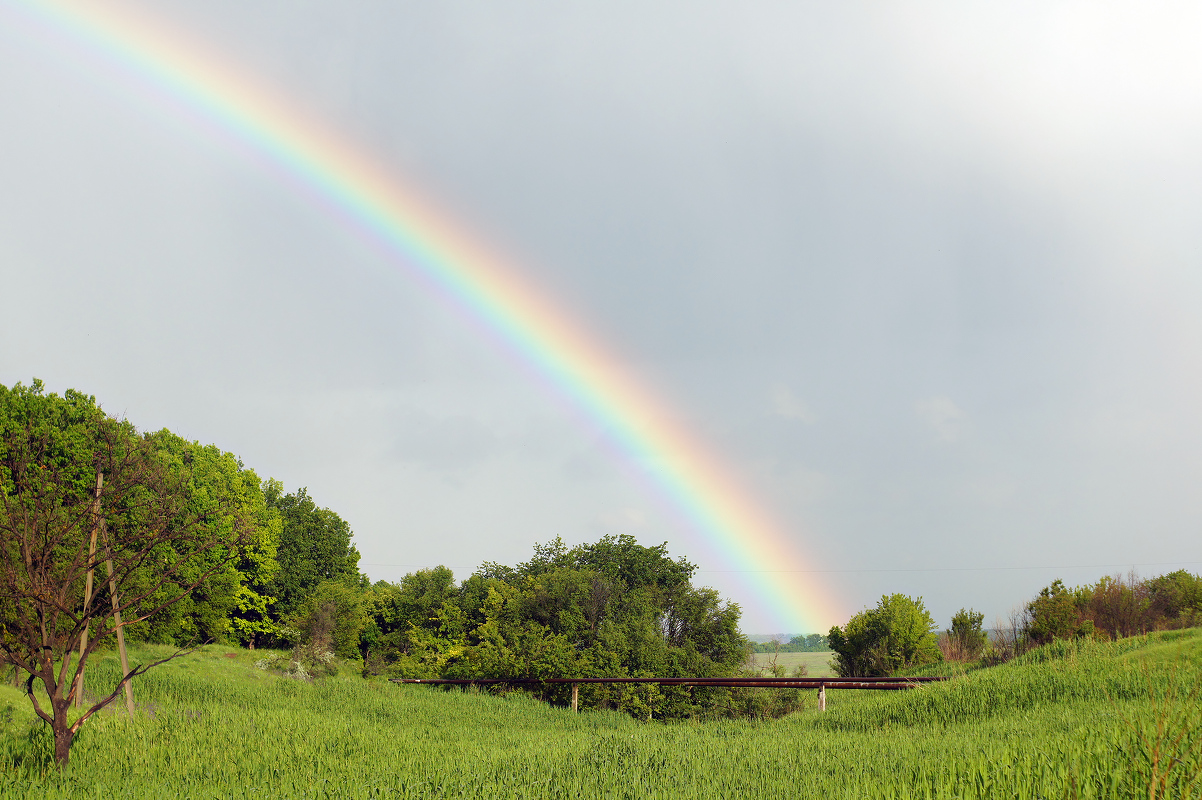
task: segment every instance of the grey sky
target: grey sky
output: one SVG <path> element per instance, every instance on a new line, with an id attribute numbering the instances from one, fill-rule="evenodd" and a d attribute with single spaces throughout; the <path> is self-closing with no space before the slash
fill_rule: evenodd
<path id="1" fill-rule="evenodd" d="M 1074 584 L 1137 565 L 1143 574 L 1201 568 L 1202 232 L 1202 12 L 1189 3 L 563 3 L 249 2 L 159 0 L 144 7 L 363 146 L 501 250 L 626 362 L 729 466 L 794 537 L 849 614 L 893 590 L 923 596 L 941 625 L 962 605 L 1001 615 L 1058 576 Z M 534 542 L 628 532 L 697 561 L 702 580 L 744 605 L 746 631 L 768 633 L 805 617 L 763 605 L 750 574 L 733 574 L 565 405 L 459 310 L 432 295 L 219 129 L 199 122 L 97 56 L 28 26 L 18 0 L 0 0 L 0 383 L 42 377 L 54 391 L 77 386 L 144 428 L 164 427 L 235 452 L 259 473 L 301 487 L 351 521 L 370 576 L 393 580 L 419 566 L 447 563 L 462 577 L 484 560 L 522 561 Z"/>

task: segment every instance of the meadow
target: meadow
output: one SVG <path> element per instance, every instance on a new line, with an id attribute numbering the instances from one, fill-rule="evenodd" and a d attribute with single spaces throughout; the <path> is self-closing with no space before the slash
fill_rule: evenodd
<path id="1" fill-rule="evenodd" d="M 1057 642 L 1002 665 L 908 692 L 829 692 L 828 712 L 818 713 L 812 697 L 800 713 L 758 721 L 639 722 L 618 712 L 572 713 L 514 693 L 503 696 L 391 684 L 346 673 L 309 684 L 255 668 L 264 653 L 212 646 L 158 668 L 137 681 L 138 714 L 131 721 L 118 706 L 85 725 L 64 772 L 51 766 L 49 738 L 18 689 L 0 686 L 0 798 L 250 797 L 321 798 L 720 798 L 742 796 L 840 798 L 1171 798 L 1201 796 L 1202 750 L 1202 630 L 1192 629 L 1108 642 Z M 88 670 L 93 687 L 116 676 L 111 655 Z M 150 647 L 134 654 L 144 659 L 158 652 Z"/>
<path id="2" fill-rule="evenodd" d="M 773 653 L 752 653 L 752 665 L 757 668 L 768 669 L 774 663 L 785 670 L 785 675 L 793 675 L 797 667 L 804 666 L 806 670 L 806 675 L 816 677 L 826 677 L 833 676 L 834 672 L 830 664 L 834 654 L 829 651 L 823 652 Z"/>

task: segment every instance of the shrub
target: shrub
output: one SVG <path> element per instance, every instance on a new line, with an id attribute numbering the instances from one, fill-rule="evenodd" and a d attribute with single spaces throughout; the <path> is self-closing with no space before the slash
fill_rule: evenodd
<path id="1" fill-rule="evenodd" d="M 1070 593 L 1061 580 L 1057 579 L 1050 585 L 1040 590 L 1039 595 L 1027 605 L 1024 632 L 1027 638 L 1036 645 L 1044 644 L 1056 639 L 1076 638 L 1079 634 L 1083 620 L 1074 598 L 1074 593 Z"/>
<path id="2" fill-rule="evenodd" d="M 939 648 L 945 660 L 963 662 L 976 661 L 981 655 L 988 643 L 988 638 L 982 629 L 984 615 L 971 609 L 962 609 L 952 617 L 952 627 L 939 637 Z"/>
<path id="3" fill-rule="evenodd" d="M 875 609 L 866 610 L 852 617 L 844 630 L 835 625 L 829 632 L 830 647 L 836 652 L 834 667 L 839 676 L 850 677 L 891 675 L 901 670 L 939 661 L 941 657 L 934 633 L 936 625 L 920 598 L 915 599 L 899 594 L 882 596 Z"/>
<path id="4" fill-rule="evenodd" d="M 329 651 L 345 658 L 357 658 L 359 654 L 359 640 L 365 621 L 362 609 L 362 594 L 358 589 L 338 581 L 328 581 L 319 585 L 307 599 L 300 613 L 292 620 L 293 624 L 301 633 L 300 645 L 311 645 L 318 651 Z"/>

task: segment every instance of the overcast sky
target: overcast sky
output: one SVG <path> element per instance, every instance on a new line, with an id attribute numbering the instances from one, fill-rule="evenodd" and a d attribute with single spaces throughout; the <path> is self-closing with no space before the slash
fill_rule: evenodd
<path id="1" fill-rule="evenodd" d="M 371 578 L 394 580 L 419 567 L 446 563 L 462 579 L 483 561 L 518 562 L 556 535 L 571 544 L 626 532 L 699 564 L 697 579 L 743 605 L 745 632 L 770 633 L 806 621 L 826 628 L 893 591 L 923 597 L 941 626 L 962 606 L 1003 616 L 1056 577 L 1078 584 L 1134 567 L 1142 575 L 1202 567 L 1202 15 L 1195 3 L 985 2 L 399 2 L 395 0 L 164 0 L 118 3 L 185 33 L 219 60 L 325 122 L 488 242 L 600 340 L 715 453 L 805 554 L 796 581 L 822 581 L 843 618 L 818 619 L 766 602 L 752 574 L 734 572 L 579 416 L 469 317 L 380 253 L 219 126 L 205 123 L 77 42 L 30 22 L 25 0 L 0 0 L 0 383 L 42 378 L 53 392 L 78 387 L 139 426 L 216 444 L 348 519 Z"/>

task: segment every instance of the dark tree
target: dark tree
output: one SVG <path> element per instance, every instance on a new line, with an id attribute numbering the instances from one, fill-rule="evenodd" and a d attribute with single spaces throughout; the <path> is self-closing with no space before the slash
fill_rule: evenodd
<path id="1" fill-rule="evenodd" d="M 31 387 L 0 388 L 0 596 L 0 645 L 8 661 L 29 674 L 24 686 L 36 713 L 52 727 L 58 765 L 66 765 L 73 739 L 87 719 L 117 698 L 129 680 L 163 661 L 129 668 L 114 688 L 71 722 L 67 713 L 80 691 L 85 664 L 99 644 L 125 627 L 145 620 L 180 600 L 233 559 L 250 528 L 241 521 L 217 526 L 189 509 L 186 472 L 168 469 L 151 441 L 138 435 L 131 425 L 105 416 L 92 397 L 70 390 L 62 397 L 46 395 L 36 379 Z M 38 683 L 49 707 L 39 698 Z"/>
<path id="2" fill-rule="evenodd" d="M 296 494 L 283 495 L 281 483 L 270 481 L 265 486 L 267 504 L 279 510 L 282 526 L 276 557 L 279 567 L 274 579 L 265 592 L 276 599 L 271 611 L 276 620 L 285 620 L 301 610 L 310 594 L 324 581 L 360 582 L 358 567 L 360 555 L 351 542 L 352 534 L 350 527 L 339 515 L 328 509 L 319 508 L 302 487 Z"/>
<path id="3" fill-rule="evenodd" d="M 567 553 L 570 565 L 582 569 L 591 569 L 626 587 L 654 587 L 655 591 L 665 597 L 688 585 L 697 567 L 682 557 L 673 561 L 667 553 L 667 542 L 651 547 L 640 546 L 633 536 L 624 534 L 619 536 L 605 536 L 596 543 L 579 545 Z"/>

